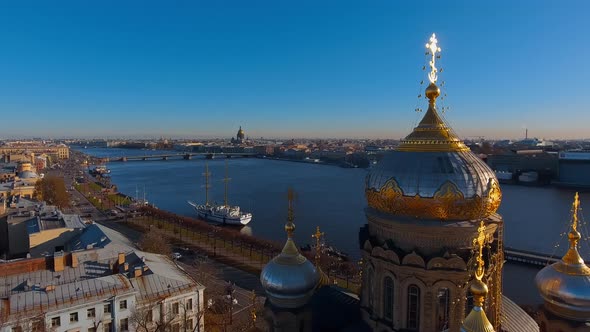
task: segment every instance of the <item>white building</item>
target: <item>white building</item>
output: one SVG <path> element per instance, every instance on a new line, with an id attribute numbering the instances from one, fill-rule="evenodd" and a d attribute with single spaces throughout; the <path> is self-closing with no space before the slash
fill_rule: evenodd
<path id="1" fill-rule="evenodd" d="M 192 279 L 165 256 L 136 250 L 128 240 L 118 233 L 105 227 L 93 224 L 67 245 L 66 252 L 57 252 L 53 256 L 0 263 L 0 332 L 54 331 L 59 332 L 138 331 L 155 330 L 177 332 L 204 331 L 203 306 L 203 295 L 204 287 Z"/>

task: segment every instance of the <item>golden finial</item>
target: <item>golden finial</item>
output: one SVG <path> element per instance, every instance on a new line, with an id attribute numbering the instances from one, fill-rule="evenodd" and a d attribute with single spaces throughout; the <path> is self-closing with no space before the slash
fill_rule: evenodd
<path id="1" fill-rule="evenodd" d="M 577 232 L 578 219 L 579 201 L 579 196 L 578 192 L 576 192 L 574 197 L 574 201 L 572 204 L 573 215 L 572 220 L 572 231 Z"/>
<path id="2" fill-rule="evenodd" d="M 590 268 L 586 266 L 583 259 L 578 252 L 578 243 L 581 237 L 581 235 L 578 230 L 578 213 L 580 208 L 579 195 L 577 191 L 574 197 L 574 201 L 572 204 L 572 214 L 571 229 L 567 236 L 570 243 L 570 247 L 562 259 L 567 268 L 562 272 L 577 274 L 590 275 Z"/>
<path id="3" fill-rule="evenodd" d="M 312 233 L 312 238 L 315 238 L 316 240 L 316 251 L 315 258 L 316 266 L 319 266 L 320 258 L 320 253 L 321 239 L 325 234 L 325 233 L 320 231 L 320 227 L 318 226 L 316 226 L 316 231 L 313 235 Z"/>
<path id="4" fill-rule="evenodd" d="M 293 206 L 294 196 L 294 192 L 292 188 L 289 188 L 288 193 L 288 213 L 287 224 L 285 225 L 285 229 L 287 233 L 289 238 L 292 238 L 294 230 L 295 230 L 295 226 L 293 222 L 294 218 Z"/>
<path id="5" fill-rule="evenodd" d="M 440 95 L 440 90 L 436 84 L 438 78 L 437 74 L 438 70 L 436 66 L 436 59 L 441 56 L 437 54 L 441 52 L 441 48 L 438 45 L 438 41 L 434 33 L 433 33 L 429 41 L 431 41 L 425 45 L 428 50 L 427 54 L 431 55 L 431 60 L 429 61 L 430 71 L 428 74 L 428 77 L 430 82 L 429 86 L 425 89 L 425 94 L 428 99 L 430 104 L 434 106 L 436 98 Z"/>
<path id="6" fill-rule="evenodd" d="M 486 241 L 486 236 L 485 232 L 486 228 L 483 219 L 478 228 L 478 233 L 477 237 L 473 241 L 474 247 L 476 247 L 478 251 L 476 259 L 477 267 L 475 274 L 475 278 L 478 280 L 482 280 L 485 271 L 484 268 L 483 251 L 483 247 Z"/>
<path id="7" fill-rule="evenodd" d="M 474 306 L 469 314 L 465 319 L 461 327 L 461 331 L 472 332 L 478 332 L 482 331 L 489 332 L 494 332 L 494 328 L 488 319 L 483 308 L 485 298 L 489 290 L 486 284 L 482 280 L 484 273 L 483 247 L 487 239 L 485 232 L 486 228 L 482 219 L 479 227 L 477 236 L 473 241 L 475 247 L 478 252 L 476 257 L 477 267 L 475 274 L 475 280 L 471 283 L 470 290 L 473 296 Z"/>
<path id="8" fill-rule="evenodd" d="M 437 53 L 441 53 L 441 49 L 442 48 L 438 47 L 438 41 L 436 38 L 435 34 L 433 33 L 429 41 L 431 42 L 426 44 L 426 48 L 429 50 L 427 54 L 431 54 L 431 59 L 429 63 L 431 70 L 428 76 L 429 79 L 432 84 L 435 84 L 438 78 L 437 76 L 437 72 L 436 63 Z"/>

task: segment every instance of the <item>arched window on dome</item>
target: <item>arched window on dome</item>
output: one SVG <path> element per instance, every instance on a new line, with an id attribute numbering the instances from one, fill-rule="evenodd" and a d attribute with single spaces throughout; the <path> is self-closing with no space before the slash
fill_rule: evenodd
<path id="1" fill-rule="evenodd" d="M 394 286 L 393 279 L 388 276 L 384 278 L 383 287 L 383 301 L 384 319 L 388 321 L 393 321 L 393 315 L 394 293 Z"/>
<path id="2" fill-rule="evenodd" d="M 439 288 L 437 294 L 436 316 L 437 320 L 436 322 L 437 326 L 437 331 L 441 331 L 445 330 L 449 328 L 449 319 L 450 297 L 450 292 L 448 288 Z"/>
<path id="3" fill-rule="evenodd" d="M 406 326 L 408 330 L 414 331 L 418 331 L 420 324 L 420 289 L 417 285 L 411 284 L 413 285 L 408 286 L 407 314 L 407 319 Z"/>
<path id="4" fill-rule="evenodd" d="M 368 270 L 367 276 L 368 292 L 368 305 L 370 310 L 372 311 L 374 306 L 374 286 L 373 281 L 374 277 L 373 275 L 373 271 L 370 267 Z"/>

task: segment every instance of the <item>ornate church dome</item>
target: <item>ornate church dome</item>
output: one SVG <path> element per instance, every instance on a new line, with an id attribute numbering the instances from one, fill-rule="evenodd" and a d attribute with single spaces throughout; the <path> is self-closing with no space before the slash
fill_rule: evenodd
<path id="1" fill-rule="evenodd" d="M 292 209 L 290 205 L 289 212 L 289 219 L 285 227 L 288 237 L 281 253 L 270 261 L 262 270 L 260 278 L 263 289 L 264 288 L 268 298 L 272 304 L 282 308 L 297 308 L 305 305 L 313 294 L 320 281 L 320 275 L 316 267 L 299 252 L 293 240 L 293 233 L 296 226 L 292 223 L 293 217 Z M 290 192 L 290 201 L 293 196 Z"/>
<path id="2" fill-rule="evenodd" d="M 245 137 L 245 133 L 241 126 L 240 125 L 236 138 L 237 136 L 237 139 L 243 140 Z"/>
<path id="3" fill-rule="evenodd" d="M 436 99 L 440 94 L 440 89 L 436 86 L 437 72 L 435 65 L 436 53 L 440 51 L 434 34 L 427 46 L 431 50 L 432 58 L 430 62 L 431 70 L 429 74 L 430 84 L 426 90 L 426 96 L 429 100 L 429 107 L 423 118 L 413 132 L 400 142 L 396 150 L 386 155 L 378 165 L 366 176 L 366 195 L 369 206 L 385 213 L 422 219 L 463 220 L 487 217 L 498 210 L 502 196 L 495 173 L 463 143 L 439 115 L 436 108 Z"/>
<path id="4" fill-rule="evenodd" d="M 569 248 L 562 260 L 544 268 L 536 275 L 535 282 L 545 302 L 545 307 L 550 311 L 564 318 L 583 322 L 590 321 L 590 268 L 585 263 L 578 251 L 578 243 L 581 237 L 577 229 L 578 225 L 578 216 L 579 202 L 578 193 L 576 193 L 573 205 L 572 225 L 568 237 L 570 244 Z"/>

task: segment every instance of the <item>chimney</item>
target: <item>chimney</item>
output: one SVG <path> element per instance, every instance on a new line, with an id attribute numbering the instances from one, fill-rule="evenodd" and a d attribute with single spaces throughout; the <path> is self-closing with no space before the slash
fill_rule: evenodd
<path id="1" fill-rule="evenodd" d="M 125 263 L 125 253 L 123 252 L 119 252 L 118 257 L 118 265 L 121 266 Z"/>
<path id="2" fill-rule="evenodd" d="M 53 256 L 54 270 L 54 272 L 59 272 L 64 270 L 64 255 L 63 251 L 58 251 L 60 252 L 55 252 Z"/>
<path id="3" fill-rule="evenodd" d="M 75 253 L 71 253 L 71 266 L 74 268 L 78 267 L 78 259 L 76 254 Z"/>
<path id="4" fill-rule="evenodd" d="M 136 278 L 142 276 L 142 266 L 136 266 L 134 269 L 134 277 Z"/>

